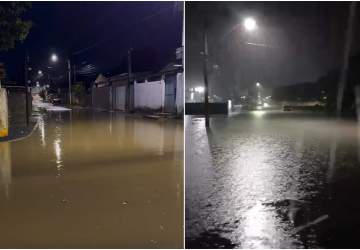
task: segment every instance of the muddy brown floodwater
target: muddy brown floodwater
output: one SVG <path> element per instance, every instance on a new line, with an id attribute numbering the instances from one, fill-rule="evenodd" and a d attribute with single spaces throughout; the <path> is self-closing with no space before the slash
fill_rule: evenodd
<path id="1" fill-rule="evenodd" d="M 71 112 L 49 112 L 38 116 L 39 121 L 38 126 L 31 136 L 21 141 L 0 143 L 0 248 L 183 248 L 183 121 L 154 121 L 116 113 L 81 111 Z"/>

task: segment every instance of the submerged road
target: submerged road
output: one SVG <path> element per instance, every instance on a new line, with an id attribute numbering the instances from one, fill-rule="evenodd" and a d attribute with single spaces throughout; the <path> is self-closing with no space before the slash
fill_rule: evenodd
<path id="1" fill-rule="evenodd" d="M 181 121 L 154 121 L 115 113 L 82 111 L 76 110 L 63 112 L 48 112 L 38 116 L 38 126 L 31 136 L 20 141 L 0 143 L 0 248 L 181 248 L 183 244 L 183 126 Z"/>
<path id="2" fill-rule="evenodd" d="M 192 116 L 185 116 L 186 169 L 185 214 L 186 246 L 194 248 L 359 248 L 360 220 L 360 157 L 359 142 L 360 126 L 356 121 L 337 121 L 317 113 L 253 111 L 229 116 L 213 116 L 210 129 L 204 128 L 204 118 Z"/>

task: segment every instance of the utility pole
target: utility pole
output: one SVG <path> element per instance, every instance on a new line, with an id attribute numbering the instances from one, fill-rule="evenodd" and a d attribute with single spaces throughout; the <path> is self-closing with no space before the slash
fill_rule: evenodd
<path id="1" fill-rule="evenodd" d="M 29 104 L 28 87 L 29 89 L 28 82 L 29 84 L 28 76 L 29 68 L 28 63 L 29 65 L 29 58 L 28 53 L 26 50 L 25 61 L 25 69 L 24 73 L 25 87 L 25 91 L 26 113 L 26 125 L 29 126 Z"/>
<path id="2" fill-rule="evenodd" d="M 341 115 L 342 109 L 343 96 L 345 87 L 347 80 L 350 53 L 353 36 L 355 22 L 356 12 L 356 2 L 350 2 L 349 9 L 349 13 L 347 27 L 345 42 L 345 45 L 343 59 L 343 63 L 340 77 L 338 87 L 337 99 L 336 112 L 338 119 Z"/>
<path id="3" fill-rule="evenodd" d="M 204 25 L 204 42 L 203 61 L 203 65 L 204 85 L 204 93 L 205 103 L 204 107 L 205 115 L 205 126 L 208 127 L 209 127 L 209 108 L 208 93 L 209 95 L 208 86 L 208 71 L 207 67 L 208 61 L 208 51 L 207 24 L 207 20 L 205 20 Z"/>
<path id="4" fill-rule="evenodd" d="M 73 82 L 76 83 L 76 66 L 74 63 L 73 68 Z"/>
<path id="5" fill-rule="evenodd" d="M 71 91 L 71 68 L 70 59 L 67 60 L 68 70 L 68 74 L 69 90 L 69 104 L 71 107 L 72 102 Z"/>
<path id="6" fill-rule="evenodd" d="M 132 57 L 131 53 L 132 49 L 130 48 L 128 51 L 128 85 L 126 90 L 127 108 L 128 111 L 132 111 L 132 108 L 130 102 L 131 100 L 130 91 L 132 76 Z"/>

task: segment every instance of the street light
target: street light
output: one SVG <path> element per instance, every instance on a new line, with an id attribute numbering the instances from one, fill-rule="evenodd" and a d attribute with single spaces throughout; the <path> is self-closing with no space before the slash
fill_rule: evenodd
<path id="1" fill-rule="evenodd" d="M 71 92 L 71 68 L 70 59 L 67 59 L 68 75 L 69 91 L 69 105 L 73 104 L 72 103 Z M 57 62 L 58 60 L 58 56 L 54 53 L 53 53 L 50 58 L 52 62 Z"/>
<path id="2" fill-rule="evenodd" d="M 209 91 L 208 84 L 208 35 L 207 33 L 208 23 L 206 18 L 204 21 L 204 30 L 203 39 L 204 45 L 202 55 L 203 53 L 203 65 L 204 85 L 204 93 L 205 119 L 205 127 L 209 127 L 210 123 L 209 122 L 209 114 L 208 89 Z M 245 29 L 249 32 L 255 31 L 257 28 L 257 24 L 255 19 L 251 17 L 246 17 L 243 22 Z M 229 35 L 229 33 L 227 33 L 223 38 L 223 40 L 225 36 Z M 234 31 L 230 31 L 231 34 Z"/>
<path id="3" fill-rule="evenodd" d="M 204 89 L 205 91 L 204 87 L 200 86 L 198 87 L 196 87 L 194 88 L 195 92 L 204 93 Z"/>
<path id="4" fill-rule="evenodd" d="M 257 24 L 255 19 L 251 17 L 247 17 L 246 19 L 245 17 L 243 24 L 246 30 L 249 31 L 253 31 L 257 29 Z"/>
<path id="5" fill-rule="evenodd" d="M 53 62 L 57 62 L 58 61 L 58 57 L 54 52 L 51 56 L 51 61 Z"/>
<path id="6" fill-rule="evenodd" d="M 42 75 L 43 74 L 42 70 L 39 70 L 38 73 L 38 75 Z"/>
<path id="7" fill-rule="evenodd" d="M 257 104 L 260 105 L 262 104 L 261 91 L 261 84 L 258 82 L 256 82 L 257 94 Z M 257 107 L 260 108 L 261 110 L 261 107 Z"/>

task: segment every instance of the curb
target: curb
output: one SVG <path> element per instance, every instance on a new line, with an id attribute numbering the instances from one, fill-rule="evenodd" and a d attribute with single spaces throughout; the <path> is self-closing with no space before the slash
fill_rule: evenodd
<path id="1" fill-rule="evenodd" d="M 30 137 L 38 126 L 38 120 L 37 120 L 34 126 L 30 132 L 26 135 L 16 138 L 0 141 L 0 143 L 5 142 L 13 142 L 22 140 L 27 138 Z"/>

